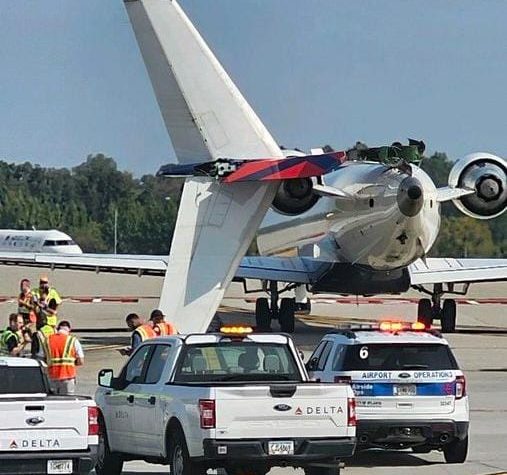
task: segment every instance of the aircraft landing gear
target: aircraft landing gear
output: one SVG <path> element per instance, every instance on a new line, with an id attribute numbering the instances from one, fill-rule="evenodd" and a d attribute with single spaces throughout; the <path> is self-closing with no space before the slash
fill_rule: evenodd
<path id="1" fill-rule="evenodd" d="M 422 288 L 417 289 L 423 291 L 431 295 L 432 299 L 426 298 L 420 299 L 418 304 L 417 321 L 422 322 L 427 328 L 432 325 L 434 320 L 440 320 L 442 332 L 447 333 L 454 333 L 456 330 L 457 308 L 456 299 L 444 299 L 442 305 L 442 297 L 444 293 L 451 293 L 464 295 L 468 289 L 467 286 L 463 292 L 455 292 L 452 287 L 444 292 L 442 284 L 435 284 L 433 292 L 428 291 Z"/>
<path id="2" fill-rule="evenodd" d="M 295 323 L 296 303 L 294 298 L 282 298 L 279 306 L 278 304 L 280 291 L 278 289 L 278 283 L 271 280 L 266 290 L 270 295 L 270 299 L 263 297 L 256 299 L 256 309 L 255 313 L 256 319 L 256 326 L 258 331 L 265 332 L 271 330 L 271 321 L 275 319 L 279 321 L 281 331 L 285 333 L 293 333 L 295 329 Z"/>

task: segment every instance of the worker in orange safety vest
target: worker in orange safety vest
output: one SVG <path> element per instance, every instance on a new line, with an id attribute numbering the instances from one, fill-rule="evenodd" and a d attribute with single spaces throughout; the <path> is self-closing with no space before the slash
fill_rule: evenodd
<path id="1" fill-rule="evenodd" d="M 153 322 L 154 329 L 160 337 L 161 336 L 173 335 L 178 333 L 175 326 L 169 322 L 165 321 L 165 316 L 161 310 L 156 309 L 151 312 L 150 321 Z"/>
<path id="2" fill-rule="evenodd" d="M 126 318 L 126 323 L 130 330 L 132 330 L 131 341 L 131 345 L 128 347 L 120 349 L 119 352 L 123 355 L 129 356 L 141 343 L 149 339 L 157 337 L 158 335 L 155 331 L 153 322 L 150 321 L 144 324 L 142 320 L 136 313 L 129 313 Z"/>
<path id="3" fill-rule="evenodd" d="M 63 320 L 58 324 L 56 333 L 48 336 L 44 343 L 46 360 L 48 367 L 48 373 L 53 391 L 57 394 L 75 394 L 75 389 L 77 372 L 76 367 L 84 364 L 84 353 L 81 345 L 78 339 L 71 334 L 71 327 L 70 322 Z"/>

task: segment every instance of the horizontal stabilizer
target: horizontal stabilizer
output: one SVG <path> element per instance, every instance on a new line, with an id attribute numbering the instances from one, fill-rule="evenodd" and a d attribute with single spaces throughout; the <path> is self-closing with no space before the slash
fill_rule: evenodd
<path id="1" fill-rule="evenodd" d="M 158 176 L 209 176 L 219 179 L 224 183 L 228 183 L 260 181 L 274 181 L 290 179 L 315 177 L 324 175 L 333 171 L 340 167 L 346 159 L 346 152 L 335 152 L 318 155 L 299 156 L 284 158 L 264 158 L 251 160 L 222 158 L 217 160 L 203 163 L 187 164 L 169 164 L 162 167 L 158 172 Z"/>
<path id="2" fill-rule="evenodd" d="M 470 195 L 475 193 L 474 189 L 463 188 L 443 187 L 437 189 L 437 202 L 444 202 L 458 199 L 464 196 Z"/>

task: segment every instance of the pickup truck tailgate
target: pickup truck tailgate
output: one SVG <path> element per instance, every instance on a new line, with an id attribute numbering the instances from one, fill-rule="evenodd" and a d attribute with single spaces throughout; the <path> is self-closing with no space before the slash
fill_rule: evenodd
<path id="1" fill-rule="evenodd" d="M 353 396 L 349 385 L 335 384 L 309 384 L 292 385 L 292 391 L 290 385 L 255 385 L 235 387 L 215 387 L 216 429 L 216 439 L 231 439 L 260 438 L 265 437 L 266 433 L 276 434 L 277 437 L 309 437 L 323 438 L 330 437 L 345 437 L 353 435 L 348 426 L 348 415 L 347 398 Z"/>
<path id="2" fill-rule="evenodd" d="M 88 412 L 89 400 L 70 397 L 56 397 L 48 396 L 47 398 L 35 399 L 26 398 L 14 399 L 0 399 L 0 452 L 11 451 L 33 452 L 40 451 L 85 450 L 88 446 Z"/>

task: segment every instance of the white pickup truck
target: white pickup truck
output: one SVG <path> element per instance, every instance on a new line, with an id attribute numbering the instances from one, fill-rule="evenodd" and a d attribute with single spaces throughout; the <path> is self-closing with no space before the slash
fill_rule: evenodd
<path id="1" fill-rule="evenodd" d="M 98 475 L 115 475 L 121 473 L 124 460 L 140 460 L 169 465 L 173 475 L 200 475 L 213 468 L 225 469 L 229 474 L 247 473 L 257 475 L 266 473 L 274 466 L 303 467 L 306 474 L 339 474 L 342 458 L 351 456 L 355 448 L 355 400 L 349 384 L 320 384 L 310 381 L 304 366 L 290 337 L 282 334 L 242 334 L 238 328 L 236 333 L 176 336 L 151 339 L 139 346 L 116 379 L 111 369 L 99 372 L 99 386 L 96 396 L 105 429 L 96 469 Z"/>
<path id="2" fill-rule="evenodd" d="M 89 474 L 95 465 L 99 439 L 98 408 L 90 397 L 51 395 L 49 389 L 48 382 L 40 362 L 30 359 L 0 356 L 0 475 L 73 474 Z"/>

